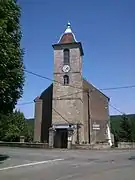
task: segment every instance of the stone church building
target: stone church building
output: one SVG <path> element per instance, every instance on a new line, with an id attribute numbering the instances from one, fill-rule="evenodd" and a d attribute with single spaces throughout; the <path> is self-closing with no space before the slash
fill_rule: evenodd
<path id="1" fill-rule="evenodd" d="M 49 130 L 50 128 L 54 130 L 54 137 L 53 145 L 54 147 L 65 148 L 67 147 L 68 135 L 68 127 L 72 128 L 72 144 L 78 143 L 79 144 L 85 143 L 89 144 L 99 142 L 106 142 L 108 138 L 107 127 L 109 127 L 109 112 L 108 108 L 109 98 L 100 91 L 85 79 L 83 77 L 82 72 L 83 56 L 84 54 L 82 44 L 76 40 L 75 36 L 71 29 L 70 23 L 68 23 L 65 32 L 61 36 L 58 42 L 52 45 L 54 52 L 54 79 L 53 83 L 38 96 L 35 100 L 35 122 L 34 137 L 34 141 L 39 142 L 49 142 Z"/>

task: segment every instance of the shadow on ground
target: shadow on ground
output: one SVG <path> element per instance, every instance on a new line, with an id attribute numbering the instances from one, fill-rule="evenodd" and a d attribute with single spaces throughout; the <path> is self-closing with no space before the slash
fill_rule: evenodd
<path id="1" fill-rule="evenodd" d="M 128 159 L 130 160 L 134 160 L 135 162 L 135 156 L 132 156 Z"/>
<path id="2" fill-rule="evenodd" d="M 7 155 L 0 154 L 0 164 L 4 162 L 2 161 L 4 161 L 10 157 Z"/>

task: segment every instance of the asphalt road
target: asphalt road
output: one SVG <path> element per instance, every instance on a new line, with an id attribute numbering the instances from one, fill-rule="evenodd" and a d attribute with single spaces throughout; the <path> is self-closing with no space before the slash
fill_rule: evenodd
<path id="1" fill-rule="evenodd" d="M 50 150 L 32 149 L 10 148 L 4 148 L 0 147 L 0 180 L 7 180 L 11 179 L 16 180 L 135 180 L 135 151 L 120 151 L 122 150 L 114 151 L 104 151 L 70 150 L 71 151 L 65 150 Z"/>

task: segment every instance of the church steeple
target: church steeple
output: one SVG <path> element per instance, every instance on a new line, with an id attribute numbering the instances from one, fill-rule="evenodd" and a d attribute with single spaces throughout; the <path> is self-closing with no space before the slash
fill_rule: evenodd
<path id="1" fill-rule="evenodd" d="M 60 44 L 64 44 L 77 42 L 77 41 L 73 32 L 72 31 L 70 22 L 68 22 L 67 25 L 65 32 L 63 33 L 58 42 Z"/>
<path id="2" fill-rule="evenodd" d="M 70 21 L 69 23 L 68 21 L 67 26 L 67 27 L 64 33 L 64 34 L 68 33 L 72 33 Z"/>

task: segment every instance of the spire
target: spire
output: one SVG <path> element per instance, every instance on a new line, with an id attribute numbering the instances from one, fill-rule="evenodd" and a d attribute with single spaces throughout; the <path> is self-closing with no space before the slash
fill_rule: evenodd
<path id="1" fill-rule="evenodd" d="M 77 41 L 74 34 L 71 29 L 71 25 L 69 21 L 67 24 L 67 27 L 65 31 L 60 38 L 58 42 L 60 44 L 72 43 L 77 42 Z"/>
<path id="2" fill-rule="evenodd" d="M 70 21 L 69 23 L 68 21 L 67 26 L 67 27 L 64 33 L 64 34 L 68 33 L 72 33 Z"/>

